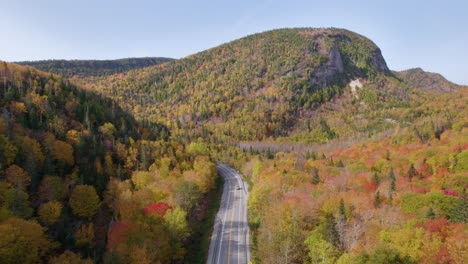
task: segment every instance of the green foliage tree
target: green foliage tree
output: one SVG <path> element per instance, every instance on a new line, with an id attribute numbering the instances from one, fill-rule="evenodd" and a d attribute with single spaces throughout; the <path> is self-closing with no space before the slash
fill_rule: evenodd
<path id="1" fill-rule="evenodd" d="M 171 240 L 171 251 L 172 259 L 176 261 L 178 260 L 182 260 L 185 254 L 184 243 L 190 234 L 190 230 L 186 218 L 186 212 L 179 207 L 175 208 L 170 210 L 164 215 L 164 220 L 165 220 L 164 224 L 168 230 Z"/>
<path id="2" fill-rule="evenodd" d="M 96 214 L 98 209 L 100 205 L 100 200 L 98 196 L 94 187 L 87 185 L 78 185 L 72 192 L 70 197 L 69 204 L 72 209 L 74 214 L 80 217 L 84 217 L 90 219 Z"/>
<path id="3" fill-rule="evenodd" d="M 61 201 L 66 197 L 67 193 L 67 187 L 62 178 L 55 176 L 45 176 L 42 180 L 39 186 L 38 194 L 41 201 L 52 201 L 54 200 Z"/>
<path id="4" fill-rule="evenodd" d="M 436 216 L 432 207 L 428 207 L 430 208 L 426 211 L 425 216 L 425 218 L 434 219 L 435 219 Z"/>
<path id="5" fill-rule="evenodd" d="M 0 224 L 0 258 L 3 263 L 39 263 L 43 261 L 43 257 L 47 255 L 52 246 L 52 245 L 45 235 L 44 230 L 36 221 L 29 221 L 13 217 L 1 223 Z"/>
<path id="6" fill-rule="evenodd" d="M 2 168 L 9 165 L 15 160 L 18 150 L 18 148 L 8 140 L 8 138 L 3 135 L 0 135 L 0 164 Z"/>
<path id="7" fill-rule="evenodd" d="M 31 217 L 33 213 L 33 209 L 30 207 L 29 202 L 29 196 L 27 193 L 20 190 L 12 189 L 10 189 L 5 192 L 4 198 L 4 202 L 6 206 L 13 215 L 23 218 L 27 218 L 26 219 Z"/>
<path id="8" fill-rule="evenodd" d="M 380 191 L 377 191 L 375 194 L 374 198 L 374 202 L 373 202 L 375 207 L 378 207 L 376 208 L 380 207 L 381 204 Z"/>
<path id="9" fill-rule="evenodd" d="M 321 234 L 317 232 L 312 232 L 309 236 L 305 241 L 307 247 L 308 253 L 309 263 L 335 263 L 338 256 L 339 256 L 339 252 L 333 245 L 323 238 Z"/>
<path id="10" fill-rule="evenodd" d="M 365 253 L 361 253 L 354 261 L 354 263 L 359 264 L 385 264 L 389 263 L 400 264 L 411 264 L 416 263 L 407 256 L 401 256 L 399 252 L 395 250 L 381 245 L 375 251 L 370 254 Z"/>

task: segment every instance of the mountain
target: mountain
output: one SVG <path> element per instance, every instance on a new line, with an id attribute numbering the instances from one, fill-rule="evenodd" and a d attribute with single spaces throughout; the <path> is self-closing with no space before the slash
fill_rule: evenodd
<path id="1" fill-rule="evenodd" d="M 451 82 L 446 79 L 441 75 L 437 73 L 427 72 L 420 68 L 413 68 L 405 71 L 395 72 L 397 76 L 407 83 L 419 89 L 430 91 L 438 91 L 447 92 L 454 91 L 462 87 L 461 86 Z"/>
<path id="2" fill-rule="evenodd" d="M 76 86 L 62 76 L 43 72 L 29 66 L 0 62 L 0 145 L 0 249 L 1 263 L 90 263 L 94 262 L 123 263 L 137 262 L 143 258 L 150 262 L 183 263 L 186 256 L 186 248 L 190 246 L 195 251 L 202 250 L 197 247 L 201 240 L 200 228 L 210 204 L 207 195 L 215 186 L 215 165 L 212 161 L 206 145 L 201 141 L 186 146 L 173 139 L 164 125 L 148 122 L 138 123 L 133 116 L 109 99 Z"/>
<path id="3" fill-rule="evenodd" d="M 396 79 L 388 68 L 379 48 L 370 40 L 358 34 L 342 29 L 324 29 L 301 28 L 274 30 L 252 35 L 184 58 L 159 65 L 101 78 L 82 78 L 77 83 L 115 99 L 123 107 L 134 112 L 137 118 L 161 122 L 171 127 L 173 132 L 184 134 L 188 130 L 195 131 L 195 137 L 208 133 L 237 140 L 258 140 L 288 136 L 293 131 L 303 130 L 306 119 L 311 119 L 308 126 L 320 126 L 320 120 L 316 118 L 312 120 L 311 116 L 317 116 L 316 111 L 325 103 L 349 90 L 348 84 L 354 80 L 359 80 L 366 85 L 360 93 L 366 93 L 365 98 L 380 103 L 373 98 L 387 98 L 394 105 L 405 103 L 407 92 L 402 92 L 409 86 Z"/>
<path id="4" fill-rule="evenodd" d="M 144 58 L 129 58 L 113 60 L 50 60 L 17 62 L 16 64 L 32 66 L 43 71 L 59 74 L 66 77 L 79 76 L 104 76 L 119 73 L 133 69 L 143 68 L 170 61 L 173 59 L 158 57 L 148 57 Z"/>

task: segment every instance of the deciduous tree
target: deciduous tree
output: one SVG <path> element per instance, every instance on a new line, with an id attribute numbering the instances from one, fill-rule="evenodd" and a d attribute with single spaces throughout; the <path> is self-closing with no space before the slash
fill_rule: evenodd
<path id="1" fill-rule="evenodd" d="M 100 201 L 98 196 L 94 187 L 89 185 L 79 185 L 72 191 L 69 202 L 74 214 L 78 216 L 83 217 L 90 219 L 96 214 L 98 209 L 100 205 Z"/>
<path id="2" fill-rule="evenodd" d="M 1 223 L 0 224 L 0 258 L 2 263 L 40 263 L 47 254 L 51 248 L 51 244 L 44 233 L 44 229 L 36 221 L 29 221 L 13 217 Z"/>
<path id="3" fill-rule="evenodd" d="M 61 214 L 62 208 L 62 204 L 59 202 L 55 201 L 51 201 L 41 205 L 38 212 L 40 219 L 45 223 L 49 225 L 53 225 L 54 224 L 58 221 Z"/>

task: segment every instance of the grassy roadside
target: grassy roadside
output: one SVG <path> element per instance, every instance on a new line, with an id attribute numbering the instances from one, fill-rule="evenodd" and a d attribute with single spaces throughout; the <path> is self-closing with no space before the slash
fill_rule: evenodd
<path id="1" fill-rule="evenodd" d="M 222 177 L 218 176 L 216 183 L 216 188 L 207 195 L 207 199 L 209 200 L 209 203 L 205 218 L 200 224 L 200 225 L 193 229 L 192 232 L 193 241 L 187 248 L 188 252 L 185 261 L 187 263 L 202 264 L 206 263 L 210 244 L 210 240 L 213 229 L 215 218 L 220 206 L 221 199 L 222 195 L 223 185 L 224 183 Z"/>

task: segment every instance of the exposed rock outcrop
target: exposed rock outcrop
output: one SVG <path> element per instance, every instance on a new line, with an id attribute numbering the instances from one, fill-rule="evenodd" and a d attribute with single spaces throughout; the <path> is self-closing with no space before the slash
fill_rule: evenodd
<path id="1" fill-rule="evenodd" d="M 335 41 L 330 50 L 329 56 L 329 60 L 315 71 L 311 80 L 311 82 L 319 87 L 324 87 L 330 85 L 337 74 L 340 74 L 344 72 L 344 67 L 341 55 L 339 51 L 338 46 Z"/>

